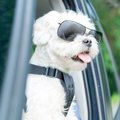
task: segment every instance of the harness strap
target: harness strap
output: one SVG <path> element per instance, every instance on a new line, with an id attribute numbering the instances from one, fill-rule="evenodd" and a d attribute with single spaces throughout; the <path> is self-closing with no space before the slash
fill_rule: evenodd
<path id="1" fill-rule="evenodd" d="M 67 115 L 68 112 L 74 96 L 74 85 L 73 78 L 69 75 L 65 73 L 63 74 L 64 78 L 64 86 L 63 86 L 65 90 L 66 94 L 66 105 L 64 106 L 65 110 L 64 114 Z M 62 81 L 62 80 L 61 79 L 61 81 Z"/>
<path id="2" fill-rule="evenodd" d="M 57 78 L 61 80 L 60 81 L 62 85 L 64 88 L 66 95 L 66 103 L 64 107 L 65 108 L 64 115 L 66 116 L 68 112 L 70 106 L 73 98 L 74 96 L 74 85 L 73 78 L 68 74 L 61 71 L 60 70 L 49 67 L 46 68 L 46 67 L 37 66 L 37 65 L 30 64 L 30 67 L 29 74 L 33 74 L 44 75 Z"/>
<path id="3" fill-rule="evenodd" d="M 44 75 L 52 77 L 55 77 L 59 79 L 63 79 L 63 72 L 59 71 L 61 70 L 51 68 L 49 67 L 46 68 L 46 67 L 37 66 L 37 65 L 30 64 L 30 67 L 29 74 L 33 74 Z"/>

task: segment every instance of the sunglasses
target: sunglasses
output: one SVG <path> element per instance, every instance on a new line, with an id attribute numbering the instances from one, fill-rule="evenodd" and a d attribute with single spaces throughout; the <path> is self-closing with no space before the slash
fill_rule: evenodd
<path id="1" fill-rule="evenodd" d="M 101 42 L 99 41 L 102 40 L 102 33 L 98 31 L 94 30 L 93 30 L 82 25 L 76 22 L 68 20 L 63 21 L 62 23 L 58 23 L 61 25 L 58 27 L 57 34 L 58 36 L 63 39 L 67 41 L 73 41 L 74 39 L 77 35 L 77 34 L 84 35 L 91 35 L 95 37 L 97 41 L 97 42 Z"/>

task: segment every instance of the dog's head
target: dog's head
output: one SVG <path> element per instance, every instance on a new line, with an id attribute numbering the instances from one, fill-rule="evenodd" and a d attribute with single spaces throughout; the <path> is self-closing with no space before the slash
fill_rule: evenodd
<path id="1" fill-rule="evenodd" d="M 55 11 L 51 11 L 51 12 L 36 20 L 35 24 L 34 25 L 34 36 L 33 41 L 36 46 L 43 47 L 41 48 L 45 47 L 49 57 L 50 57 L 51 63 L 53 62 L 54 63 L 53 67 L 58 65 L 54 65 L 56 64 L 61 64 L 60 66 L 65 70 L 83 70 L 92 59 L 97 55 L 99 51 L 98 46 L 99 37 L 101 37 L 99 32 L 96 31 L 94 25 L 88 17 L 83 15 L 82 13 L 76 13 L 72 11 L 61 13 L 59 13 Z"/>

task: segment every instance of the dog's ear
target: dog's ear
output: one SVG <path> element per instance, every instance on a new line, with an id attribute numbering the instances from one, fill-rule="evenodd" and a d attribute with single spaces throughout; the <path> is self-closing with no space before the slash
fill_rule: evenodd
<path id="1" fill-rule="evenodd" d="M 50 39 L 52 32 L 51 26 L 54 27 L 56 22 L 55 21 L 56 17 L 60 16 L 59 15 L 59 13 L 55 11 L 50 11 L 50 12 L 46 14 L 42 17 L 41 17 L 35 21 L 37 22 L 34 23 L 33 38 L 33 43 L 36 45 L 42 45 L 47 44 L 49 39 Z"/>

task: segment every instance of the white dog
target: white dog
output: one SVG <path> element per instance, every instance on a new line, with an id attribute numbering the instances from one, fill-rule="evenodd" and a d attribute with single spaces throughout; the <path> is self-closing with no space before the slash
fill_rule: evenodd
<path id="1" fill-rule="evenodd" d="M 51 11 L 40 18 L 36 20 L 36 21 L 34 25 L 34 31 L 33 35 L 34 35 L 33 41 L 36 46 L 36 47 L 35 51 L 29 63 L 39 66 L 55 68 L 59 70 L 68 74 L 71 71 L 84 70 L 89 62 L 97 55 L 99 51 L 98 46 L 98 42 L 97 40 L 98 34 L 95 30 L 94 24 L 91 22 L 89 18 L 85 16 L 81 13 L 76 13 L 72 11 L 61 13 L 55 11 Z M 27 87 L 26 91 L 27 101 L 27 111 L 24 115 L 24 120 L 76 120 L 76 118 L 74 114 L 74 112 L 66 116 L 63 114 L 65 110 L 64 109 L 65 104 L 66 100 L 66 94 L 63 86 L 58 78 L 50 77 L 49 76 L 33 74 L 29 74 L 27 81 Z"/>

